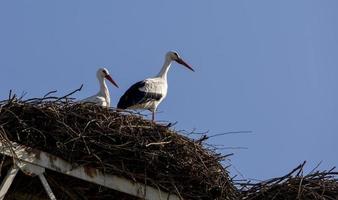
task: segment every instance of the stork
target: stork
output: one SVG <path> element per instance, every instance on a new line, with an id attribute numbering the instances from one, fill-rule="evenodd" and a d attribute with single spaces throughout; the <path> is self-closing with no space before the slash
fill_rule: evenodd
<path id="1" fill-rule="evenodd" d="M 161 70 L 157 76 L 140 81 L 131 86 L 124 94 L 120 99 L 118 103 L 117 108 L 122 109 L 143 109 L 148 110 L 152 112 L 152 121 L 156 120 L 155 119 L 155 112 L 158 106 L 163 100 L 166 96 L 168 87 L 167 79 L 167 75 L 171 65 L 172 61 L 175 61 L 180 64 L 186 67 L 192 71 L 194 71 L 192 67 L 191 67 L 181 58 L 177 52 L 173 51 L 169 51 L 165 56 L 165 61 Z"/>
<path id="2" fill-rule="evenodd" d="M 96 75 L 100 85 L 100 89 L 98 93 L 97 94 L 84 99 L 79 102 L 90 102 L 100 106 L 106 107 L 110 107 L 110 96 L 108 88 L 106 84 L 105 79 L 106 79 L 112 83 L 112 84 L 118 88 L 118 86 L 114 80 L 111 77 L 107 69 L 105 68 L 101 68 L 97 71 Z"/>

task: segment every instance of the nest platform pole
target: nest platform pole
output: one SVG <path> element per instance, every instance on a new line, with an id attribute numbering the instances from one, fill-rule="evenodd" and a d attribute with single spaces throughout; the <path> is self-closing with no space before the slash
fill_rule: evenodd
<path id="1" fill-rule="evenodd" d="M 50 200 L 56 200 L 56 198 L 53 192 L 44 175 L 45 169 L 45 168 L 25 162 L 18 161 L 18 162 L 13 163 L 13 165 L 8 172 L 7 176 L 5 178 L 0 187 L 0 200 L 4 199 L 5 196 L 8 191 L 18 172 L 20 170 L 24 173 L 29 176 L 38 176 L 45 190 L 48 195 Z M 34 159 L 34 157 L 33 157 L 29 159 L 31 159 L 32 162 Z"/>
<path id="2" fill-rule="evenodd" d="M 39 178 L 41 181 L 45 189 L 45 190 L 47 193 L 50 199 L 51 200 L 56 200 L 56 198 L 46 179 L 44 175 L 42 173 L 41 175 L 40 173 Z"/>
<path id="3" fill-rule="evenodd" d="M 19 170 L 16 166 L 12 166 L 8 172 L 6 176 L 1 184 L 0 189 L 0 200 L 3 200 L 5 197 L 6 193 L 7 193 Z"/>

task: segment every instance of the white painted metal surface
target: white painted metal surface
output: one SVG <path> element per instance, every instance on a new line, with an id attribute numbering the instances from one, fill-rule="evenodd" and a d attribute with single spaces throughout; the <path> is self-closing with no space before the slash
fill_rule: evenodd
<path id="1" fill-rule="evenodd" d="M 23 145 L 19 145 L 18 143 L 12 142 L 12 150 L 8 149 L 8 145 L 4 145 L 0 140 L 0 153 L 5 155 L 10 156 L 23 162 L 25 162 L 70 176 L 106 187 L 112 189 L 134 196 L 146 199 L 147 200 L 180 200 L 180 198 L 176 195 L 168 193 L 150 186 L 148 186 L 142 183 L 132 181 L 120 176 L 104 174 L 101 171 L 94 168 L 80 166 L 80 167 L 74 169 L 72 165 L 64 160 L 48 153 L 27 147 Z M 14 157 L 12 154 L 13 150 L 16 154 Z"/>
<path id="2" fill-rule="evenodd" d="M 15 165 L 24 173 L 29 176 L 34 176 L 42 174 L 45 172 L 45 168 L 30 164 L 31 163 L 23 162 L 19 162 L 21 161 L 15 163 Z"/>
<path id="3" fill-rule="evenodd" d="M 6 176 L 0 186 L 0 200 L 2 200 L 6 197 L 5 196 L 9 189 L 13 181 L 19 170 L 17 167 L 13 166 L 8 172 Z"/>
<path id="4" fill-rule="evenodd" d="M 56 200 L 56 198 L 45 177 L 42 173 L 41 175 L 40 173 L 39 178 L 41 181 L 44 187 L 46 192 L 48 195 L 50 199 L 51 200 Z"/>
<path id="5" fill-rule="evenodd" d="M 44 188 L 50 199 L 51 200 L 56 200 L 56 198 L 52 191 L 52 190 L 47 181 L 43 173 L 45 172 L 45 169 L 46 168 L 31 164 L 27 162 L 25 162 L 19 161 L 15 163 L 18 168 L 24 173 L 29 176 L 38 176 Z"/>

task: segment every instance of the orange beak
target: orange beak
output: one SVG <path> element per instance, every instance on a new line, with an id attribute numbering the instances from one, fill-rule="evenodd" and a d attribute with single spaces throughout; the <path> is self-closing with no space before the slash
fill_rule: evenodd
<path id="1" fill-rule="evenodd" d="M 112 79 L 110 75 L 106 75 L 105 78 L 111 82 L 112 84 L 118 88 L 119 88 L 115 81 Z"/>

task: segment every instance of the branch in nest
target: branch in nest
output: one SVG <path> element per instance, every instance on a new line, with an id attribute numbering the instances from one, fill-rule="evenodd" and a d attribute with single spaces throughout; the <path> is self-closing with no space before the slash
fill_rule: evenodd
<path id="1" fill-rule="evenodd" d="M 172 142 L 170 141 L 166 142 L 162 142 L 152 143 L 147 144 L 146 147 L 147 147 L 155 145 L 162 145 L 169 144 Z"/>

